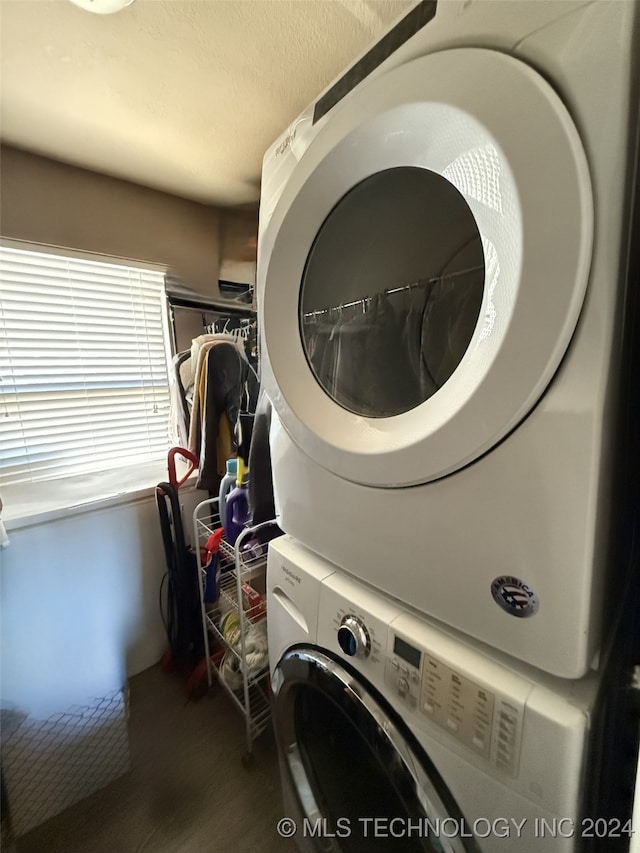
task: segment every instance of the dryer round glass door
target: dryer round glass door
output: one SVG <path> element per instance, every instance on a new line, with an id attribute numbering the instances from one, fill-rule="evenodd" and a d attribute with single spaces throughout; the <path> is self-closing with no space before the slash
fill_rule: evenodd
<path id="1" fill-rule="evenodd" d="M 276 667 L 273 680 L 275 703 L 273 716 L 285 785 L 298 806 L 299 833 L 316 839 L 318 849 L 324 849 L 323 844 L 333 843 L 330 849 L 344 853 L 393 853 L 399 849 L 412 853 L 462 853 L 479 849 L 473 839 L 462 833 L 439 834 L 438 829 L 449 818 L 452 825 L 463 826 L 462 815 L 440 775 L 406 727 L 380 695 L 340 662 L 319 649 L 300 647 L 287 651 Z"/>
<path id="2" fill-rule="evenodd" d="M 475 219 L 462 194 L 446 178 L 425 168 L 396 167 L 368 176 L 341 199 L 324 222 L 311 249 L 302 280 L 300 304 L 300 330 L 306 358 L 319 384 L 334 400 L 350 412 L 372 418 L 389 417 L 409 411 L 430 398 L 449 378 L 462 361 L 478 321 L 484 288 L 485 268 L 482 241 Z M 366 253 L 354 251 L 354 247 L 366 247 Z"/>
<path id="3" fill-rule="evenodd" d="M 265 378 L 271 400 L 290 437 L 317 463 L 340 476 L 362 484 L 393 487 L 427 482 L 458 470 L 489 450 L 525 417 L 549 384 L 570 342 L 583 303 L 591 259 L 593 207 L 587 163 L 576 128 L 558 95 L 535 70 L 513 57 L 489 50 L 464 48 L 427 55 L 372 77 L 325 115 L 285 186 L 262 233 L 258 269 L 258 290 L 265 354 Z"/>

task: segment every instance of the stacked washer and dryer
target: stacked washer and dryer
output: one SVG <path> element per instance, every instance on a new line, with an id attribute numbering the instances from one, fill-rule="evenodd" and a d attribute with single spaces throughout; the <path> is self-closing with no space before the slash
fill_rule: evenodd
<path id="1" fill-rule="evenodd" d="M 276 505 L 284 537 L 271 543 L 268 567 L 268 612 L 274 712 L 287 814 L 295 820 L 301 850 L 574 851 L 628 843 L 630 827 L 622 817 L 595 813 L 587 795 L 595 762 L 595 725 L 606 698 L 615 627 L 632 588 L 622 523 L 628 409 L 624 385 L 633 199 L 636 186 L 638 14 L 636 3 L 539 0 L 427 0 L 420 2 L 295 121 L 265 154 L 258 245 L 258 300 L 264 386 L 273 408 L 270 440 Z"/>

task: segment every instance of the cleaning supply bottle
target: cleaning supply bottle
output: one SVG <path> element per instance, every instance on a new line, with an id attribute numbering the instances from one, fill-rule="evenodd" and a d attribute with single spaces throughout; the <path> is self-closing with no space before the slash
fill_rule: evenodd
<path id="1" fill-rule="evenodd" d="M 220 556 L 219 551 L 220 543 L 224 531 L 221 528 L 213 532 L 209 537 L 205 546 L 205 563 L 203 567 L 205 571 L 205 581 L 204 600 L 206 612 L 211 612 L 214 608 L 219 597 L 220 563 Z"/>
<path id="2" fill-rule="evenodd" d="M 248 496 L 248 470 L 245 470 L 242 460 L 238 460 L 238 468 L 236 486 L 227 496 L 225 507 L 225 522 L 224 526 L 226 541 L 233 546 L 241 532 L 251 520 Z"/>
<path id="3" fill-rule="evenodd" d="M 237 473 L 237 458 L 231 458 L 226 461 L 226 472 L 220 483 L 219 492 L 219 503 L 218 507 L 221 526 L 226 529 L 226 500 L 229 493 L 236 485 Z"/>

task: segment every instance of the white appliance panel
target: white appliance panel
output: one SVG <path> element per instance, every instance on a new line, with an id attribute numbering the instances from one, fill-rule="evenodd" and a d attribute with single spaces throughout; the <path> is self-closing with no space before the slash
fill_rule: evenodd
<path id="1" fill-rule="evenodd" d="M 314 123 L 312 104 L 265 153 L 259 234 L 258 301 L 264 337 L 264 381 L 276 411 L 271 431 L 274 481 L 282 528 L 346 572 L 366 580 L 389 596 L 541 669 L 564 678 L 580 678 L 593 665 L 610 626 L 602 623 L 602 605 L 620 584 L 608 562 L 613 527 L 612 506 L 628 233 L 629 163 L 637 110 L 631 87 L 633 57 L 638 48 L 638 6 L 632 3 L 449 1 L 438 3 L 435 17 Z M 362 416 L 338 404 L 323 390 L 310 367 L 300 334 L 299 293 L 312 243 L 336 204 L 358 182 L 402 165 L 434 172 L 457 188 L 477 223 L 485 259 L 484 293 L 477 324 L 461 362 L 438 391 L 414 408 L 389 417 Z M 518 610 L 520 597 L 530 594 L 531 607 Z"/>
<path id="2" fill-rule="evenodd" d="M 515 848 L 530 853 L 580 851 L 581 798 L 588 738 L 599 680 L 595 674 L 575 683 L 557 679 L 499 655 L 475 647 L 458 635 L 407 612 L 375 591 L 336 571 L 328 564 L 323 579 L 311 587 L 319 598 L 317 630 L 307 636 L 305 648 L 326 651 L 379 691 L 413 733 L 460 806 L 467 827 L 477 826 L 477 842 L 482 853 L 495 853 Z M 272 543 L 272 553 L 285 552 L 301 578 L 308 562 L 314 579 L 318 577 L 317 558 L 287 536 Z M 368 640 L 355 648 L 339 640 L 339 631 L 351 619 L 356 619 Z M 279 620 L 286 635 L 287 615 L 279 609 L 269 611 L 269 619 Z M 479 725 L 490 746 L 486 750 L 473 741 Z M 276 672 L 284 650 L 270 651 L 272 670 Z M 425 703 L 439 705 L 440 719 L 424 709 Z M 295 627 L 291 639 L 302 642 Z M 447 724 L 457 720 L 458 730 Z"/>

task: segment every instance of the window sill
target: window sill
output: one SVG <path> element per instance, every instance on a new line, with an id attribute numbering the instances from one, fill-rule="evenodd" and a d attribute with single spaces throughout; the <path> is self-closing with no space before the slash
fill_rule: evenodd
<path id="1" fill-rule="evenodd" d="M 98 474 L 23 486 L 4 487 L 2 491 L 3 509 L 1 518 L 8 532 L 49 522 L 61 518 L 80 515 L 114 506 L 147 499 L 153 496 L 156 483 L 168 480 L 166 463 L 154 462 L 138 467 L 133 472 L 118 470 Z M 182 486 L 182 491 L 195 489 L 195 474 Z"/>

